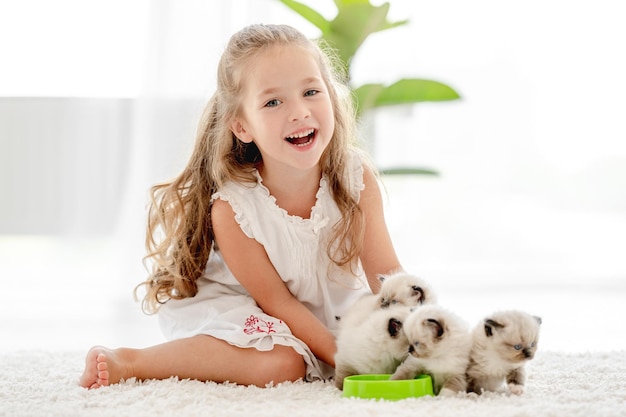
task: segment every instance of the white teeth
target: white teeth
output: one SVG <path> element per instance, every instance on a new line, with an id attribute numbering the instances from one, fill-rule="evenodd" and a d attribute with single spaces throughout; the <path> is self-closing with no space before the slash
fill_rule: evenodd
<path id="1" fill-rule="evenodd" d="M 314 131 L 314 129 L 310 129 L 310 130 L 298 133 L 293 135 L 287 136 L 287 139 L 296 139 L 304 137 L 311 135 Z"/>

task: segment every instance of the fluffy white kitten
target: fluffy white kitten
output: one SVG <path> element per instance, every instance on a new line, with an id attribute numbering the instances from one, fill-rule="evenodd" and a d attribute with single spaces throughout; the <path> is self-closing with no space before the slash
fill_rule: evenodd
<path id="1" fill-rule="evenodd" d="M 470 356 L 470 361 L 467 372 L 468 384 L 468 392 L 474 392 L 480 394 L 484 391 L 506 391 L 504 385 L 505 381 L 509 391 L 517 395 L 523 394 L 525 381 L 525 372 L 524 365 L 534 357 L 537 347 L 541 318 L 519 311 L 504 311 L 493 314 L 477 325 L 473 332 L 473 345 Z"/>
<path id="2" fill-rule="evenodd" d="M 467 388 L 465 374 L 469 360 L 469 356 L 472 345 L 471 333 L 467 324 L 453 313 L 439 306 L 433 305 L 427 305 L 417 309 L 410 314 L 405 321 L 403 328 L 408 340 L 410 355 L 397 369 L 390 379 L 410 379 L 420 374 L 429 374 L 433 380 L 433 387 L 435 394 L 445 396 L 454 395 L 459 392 L 465 392 Z"/>
<path id="3" fill-rule="evenodd" d="M 366 315 L 362 315 L 363 309 L 356 305 L 357 309 L 352 309 L 341 319 L 337 339 L 337 352 L 335 356 L 335 384 L 339 389 L 343 389 L 343 381 L 345 377 L 358 374 L 369 374 L 392 373 L 398 365 L 408 354 L 408 343 L 406 337 L 402 331 L 402 323 L 409 313 L 409 308 L 404 306 L 394 306 L 383 309 L 379 308 L 369 311 Z"/>
<path id="4" fill-rule="evenodd" d="M 382 282 L 381 289 L 378 295 L 378 300 L 380 307 L 385 308 L 391 305 L 398 304 L 413 307 L 425 304 L 432 304 L 436 303 L 436 298 L 434 293 L 426 281 L 414 275 L 409 274 L 405 272 L 399 272 L 389 275 L 380 275 L 379 278 Z"/>
<path id="5" fill-rule="evenodd" d="M 403 272 L 400 272 L 388 275 L 379 275 L 378 278 L 381 282 L 381 287 L 379 293 L 366 295 L 357 300 L 346 315 L 337 318 L 343 327 L 359 325 L 369 314 L 376 310 L 396 306 L 416 307 L 425 304 L 429 304 L 436 303 L 436 297 L 433 291 L 426 281 L 416 276 Z"/>

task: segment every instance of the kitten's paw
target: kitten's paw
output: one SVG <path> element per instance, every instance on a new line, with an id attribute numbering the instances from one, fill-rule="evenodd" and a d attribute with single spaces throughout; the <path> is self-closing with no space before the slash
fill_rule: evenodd
<path id="1" fill-rule="evenodd" d="M 401 369 L 397 369 L 390 377 L 390 380 L 403 380 L 412 379 L 415 375 L 411 373 L 407 372 L 405 372 L 400 368 Z"/>
<path id="2" fill-rule="evenodd" d="M 508 387 L 509 391 L 513 394 L 518 395 L 520 395 L 524 393 L 524 386 L 522 385 L 510 383 L 509 382 Z"/>
<path id="3" fill-rule="evenodd" d="M 442 388 L 439 393 L 438 396 L 445 397 L 452 397 L 457 395 L 457 391 L 456 393 L 454 390 L 447 388 Z"/>

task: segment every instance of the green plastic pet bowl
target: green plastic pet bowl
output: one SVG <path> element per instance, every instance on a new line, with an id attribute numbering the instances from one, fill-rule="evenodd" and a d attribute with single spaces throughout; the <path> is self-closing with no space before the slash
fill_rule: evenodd
<path id="1" fill-rule="evenodd" d="M 349 376 L 344 379 L 343 392 L 343 397 L 354 397 L 366 399 L 374 399 L 399 400 L 414 397 L 419 397 L 428 395 L 433 396 L 432 378 L 428 375 L 419 375 L 413 379 L 409 380 L 390 380 L 390 374 L 365 374 Z"/>

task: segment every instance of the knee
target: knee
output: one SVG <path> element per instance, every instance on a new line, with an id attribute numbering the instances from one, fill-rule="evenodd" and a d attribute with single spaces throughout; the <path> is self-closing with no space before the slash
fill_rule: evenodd
<path id="1" fill-rule="evenodd" d="M 271 383 L 276 384 L 284 382 L 293 382 L 306 377 L 306 365 L 303 357 L 292 348 L 285 346 L 276 346 L 266 358 L 262 366 L 263 370 L 262 377 L 264 381 L 263 386 Z"/>

